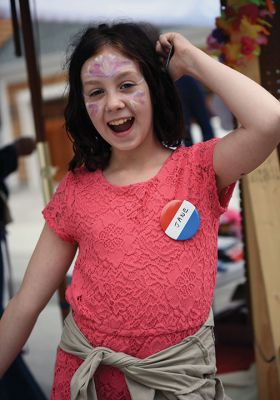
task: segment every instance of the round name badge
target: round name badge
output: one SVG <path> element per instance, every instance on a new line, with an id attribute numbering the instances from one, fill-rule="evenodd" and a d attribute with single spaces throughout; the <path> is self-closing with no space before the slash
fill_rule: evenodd
<path id="1" fill-rule="evenodd" d="M 189 239 L 194 236 L 198 229 L 200 225 L 200 217 L 198 212 L 195 206 L 190 202 L 186 200 L 172 200 L 166 204 L 166 205 L 162 210 L 160 217 L 160 223 L 162 228 L 166 235 L 175 240 L 185 240 Z"/>

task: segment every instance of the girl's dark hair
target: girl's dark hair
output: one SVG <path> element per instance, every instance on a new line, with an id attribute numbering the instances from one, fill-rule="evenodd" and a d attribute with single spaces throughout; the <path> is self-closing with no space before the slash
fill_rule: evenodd
<path id="1" fill-rule="evenodd" d="M 153 25 L 127 22 L 122 22 L 111 25 L 104 24 L 87 28 L 77 40 L 73 51 L 68 60 L 69 86 L 69 93 L 64 115 L 66 130 L 73 143 L 74 156 L 69 165 L 70 170 L 83 166 L 92 171 L 98 168 L 104 169 L 108 165 L 111 153 L 110 146 L 99 134 L 89 118 L 84 101 L 81 78 L 81 70 L 84 63 L 104 46 L 109 45 L 118 50 L 129 58 L 138 63 L 149 88 L 153 110 L 153 120 L 154 130 L 159 141 L 167 147 L 176 147 L 180 144 L 185 131 L 180 100 L 173 82 L 164 68 L 155 50 L 155 45 L 158 38 L 158 30 Z"/>

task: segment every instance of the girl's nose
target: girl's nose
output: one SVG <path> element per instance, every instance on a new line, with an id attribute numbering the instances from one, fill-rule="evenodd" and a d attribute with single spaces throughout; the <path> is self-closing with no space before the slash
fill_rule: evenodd
<path id="1" fill-rule="evenodd" d="M 121 109 L 124 107 L 124 103 L 121 97 L 118 93 L 108 93 L 107 96 L 106 101 L 106 105 L 105 107 L 106 111 L 114 111 L 120 109 Z"/>

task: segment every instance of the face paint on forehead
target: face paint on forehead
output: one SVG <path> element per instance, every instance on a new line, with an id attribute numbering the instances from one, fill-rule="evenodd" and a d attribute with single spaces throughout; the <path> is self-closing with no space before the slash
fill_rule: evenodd
<path id="1" fill-rule="evenodd" d="M 100 55 L 95 58 L 89 64 L 85 75 L 87 76 L 99 78 L 107 78 L 111 77 L 121 70 L 124 66 L 130 66 L 134 64 L 132 60 L 127 59 L 111 54 L 104 55 Z"/>

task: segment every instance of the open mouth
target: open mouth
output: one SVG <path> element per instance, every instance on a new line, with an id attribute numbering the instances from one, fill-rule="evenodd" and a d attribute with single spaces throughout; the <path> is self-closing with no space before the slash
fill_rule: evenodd
<path id="1" fill-rule="evenodd" d="M 130 129 L 133 124 L 134 120 L 134 117 L 130 117 L 128 118 L 124 118 L 117 120 L 109 122 L 108 125 L 115 133 L 119 133 L 124 132 Z"/>

